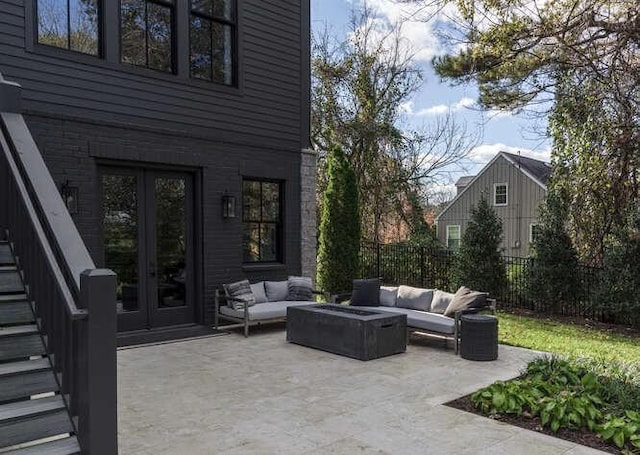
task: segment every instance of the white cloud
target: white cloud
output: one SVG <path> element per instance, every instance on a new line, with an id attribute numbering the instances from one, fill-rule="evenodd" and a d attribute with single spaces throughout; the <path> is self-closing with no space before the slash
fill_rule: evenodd
<path id="1" fill-rule="evenodd" d="M 502 151 L 514 154 L 519 154 L 522 156 L 548 162 L 550 161 L 550 149 L 535 150 L 519 147 L 509 146 L 502 143 L 496 143 L 492 144 L 482 144 L 473 148 L 469 155 L 470 160 L 483 165 L 487 163 L 498 153 Z"/>
<path id="2" fill-rule="evenodd" d="M 415 110 L 413 101 L 410 101 L 402 106 L 402 111 L 411 116 L 419 117 L 422 116 L 431 116 L 442 115 L 450 112 L 452 113 L 471 108 L 477 104 L 474 99 L 468 97 L 464 97 L 455 103 L 449 105 L 443 104 L 436 105 L 431 107 L 418 110 Z"/>

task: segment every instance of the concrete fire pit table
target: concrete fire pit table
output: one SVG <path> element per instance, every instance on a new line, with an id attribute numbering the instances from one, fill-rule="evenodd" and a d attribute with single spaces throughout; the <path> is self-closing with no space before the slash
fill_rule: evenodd
<path id="1" fill-rule="evenodd" d="M 361 310 L 356 307 L 331 304 L 312 304 L 303 306 L 289 307 L 287 311 L 287 341 L 298 344 L 361 360 L 369 360 L 390 355 L 406 352 L 406 315 L 381 311 Z"/>

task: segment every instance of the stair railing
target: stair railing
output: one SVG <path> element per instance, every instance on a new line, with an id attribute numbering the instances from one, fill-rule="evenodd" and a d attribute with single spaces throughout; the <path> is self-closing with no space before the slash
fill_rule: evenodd
<path id="1" fill-rule="evenodd" d="M 0 74 L 0 226 L 6 229 L 26 285 L 28 298 L 36 307 L 39 324 L 61 392 L 66 399 L 83 453 L 106 455 L 117 454 L 116 285 L 116 276 L 111 270 L 96 269 L 21 113 L 21 87 L 17 84 L 5 81 Z"/>

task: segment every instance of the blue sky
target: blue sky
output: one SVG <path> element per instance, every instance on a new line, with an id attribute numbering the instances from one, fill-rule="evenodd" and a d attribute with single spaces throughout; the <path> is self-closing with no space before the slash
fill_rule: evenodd
<path id="1" fill-rule="evenodd" d="M 402 36 L 412 43 L 412 52 L 417 55 L 416 62 L 423 70 L 423 86 L 406 107 L 408 123 L 418 127 L 434 122 L 438 116 L 450 110 L 458 122 L 465 122 L 468 130 L 480 131 L 480 142 L 471 153 L 464 169 L 451 169 L 450 181 L 441 183 L 450 185 L 461 175 L 474 174 L 498 152 L 502 150 L 548 161 L 551 141 L 539 134 L 546 126 L 544 119 L 533 119 L 523 115 L 513 115 L 508 113 L 482 112 L 473 105 L 478 95 L 477 85 L 473 84 L 452 87 L 448 82 L 441 83 L 435 74 L 430 63 L 432 57 L 443 52 L 442 45 L 435 35 L 436 21 L 427 22 L 405 22 Z M 311 0 L 311 19 L 312 31 L 328 28 L 332 34 L 342 40 L 346 35 L 352 7 L 362 0 Z M 418 10 L 415 5 L 400 4 L 395 0 L 368 0 L 369 5 L 378 11 L 381 20 L 393 21 L 411 15 L 415 18 L 425 10 Z"/>

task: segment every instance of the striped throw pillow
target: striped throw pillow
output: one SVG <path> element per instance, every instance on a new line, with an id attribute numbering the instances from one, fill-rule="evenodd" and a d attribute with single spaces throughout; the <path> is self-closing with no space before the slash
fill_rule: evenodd
<path id="1" fill-rule="evenodd" d="M 313 301 L 313 286 L 311 278 L 305 277 L 289 276 L 288 281 L 288 291 L 287 300 L 292 301 Z"/>
<path id="2" fill-rule="evenodd" d="M 255 303 L 255 299 L 251 290 L 249 281 L 245 279 L 240 281 L 224 285 L 225 292 L 227 296 L 242 300 L 243 301 L 227 300 L 227 305 L 235 310 L 243 310 L 245 306 L 253 306 Z"/>

